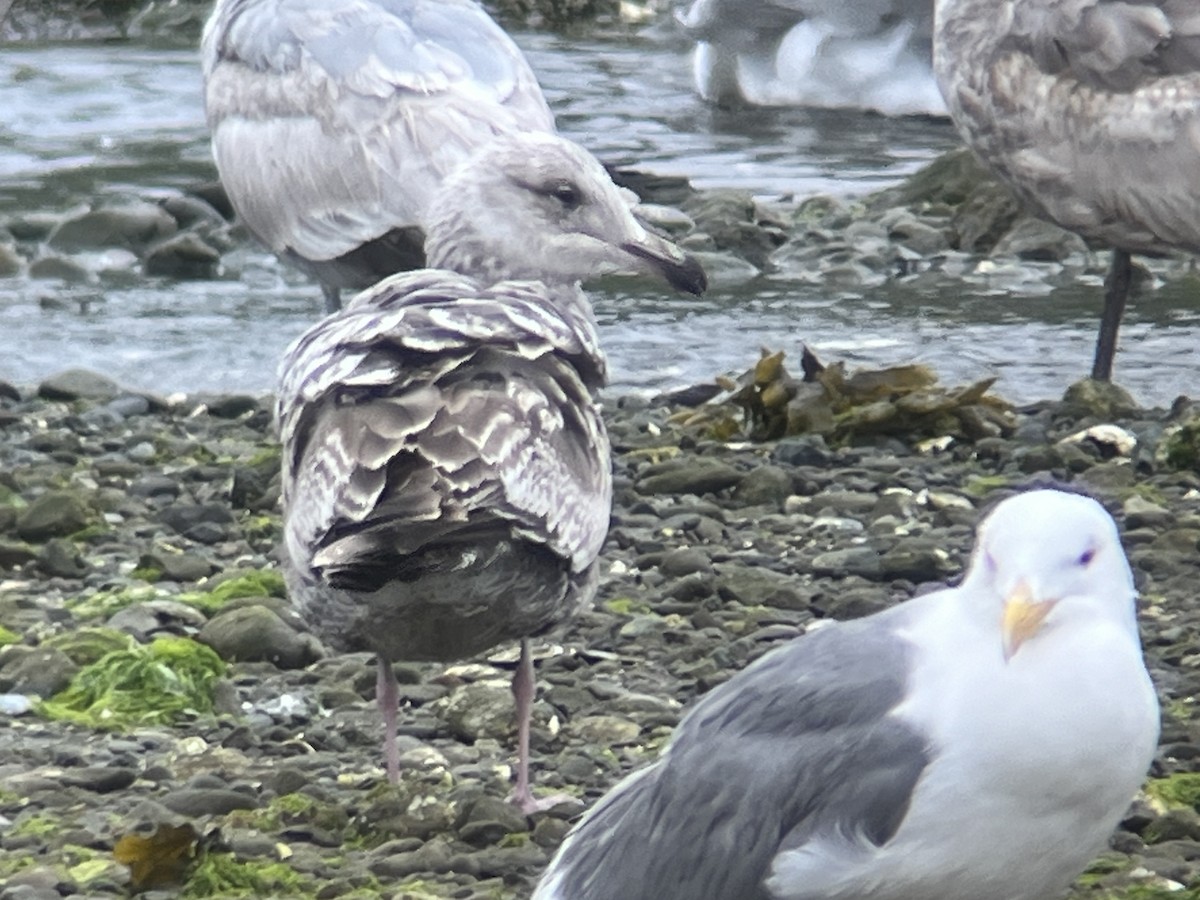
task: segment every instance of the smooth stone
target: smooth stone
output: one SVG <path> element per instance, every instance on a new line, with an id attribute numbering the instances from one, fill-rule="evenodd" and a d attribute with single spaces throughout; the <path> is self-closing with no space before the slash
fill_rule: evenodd
<path id="1" fill-rule="evenodd" d="M 145 275 L 186 279 L 203 280 L 215 278 L 220 267 L 220 253 L 208 244 L 198 235 L 191 231 L 174 235 L 155 245 L 147 251 L 143 264 Z"/>
<path id="2" fill-rule="evenodd" d="M 672 578 L 677 578 L 697 573 L 706 573 L 712 571 L 712 561 L 709 553 L 702 549 L 695 547 L 683 547 L 666 552 L 658 565 L 659 571 Z"/>
<path id="3" fill-rule="evenodd" d="M 259 804 L 254 797 L 241 792 L 223 788 L 181 788 L 167 793 L 157 798 L 158 802 L 172 812 L 189 817 L 195 817 L 211 815 L 224 815 L 235 810 L 250 810 L 258 808 Z"/>
<path id="4" fill-rule="evenodd" d="M 740 504 L 748 506 L 761 505 L 772 505 L 780 508 L 787 497 L 792 493 L 793 481 L 791 474 L 783 468 L 775 465 L 760 465 L 748 472 L 738 483 L 733 492 L 733 499 Z"/>
<path id="5" fill-rule="evenodd" d="M 47 575 L 65 578 L 81 578 L 89 571 L 90 567 L 73 542 L 64 538 L 53 538 L 46 544 L 38 555 L 38 568 Z"/>
<path id="6" fill-rule="evenodd" d="M 136 772 L 131 769 L 109 766 L 86 766 L 64 770 L 62 777 L 63 784 L 78 787 L 97 793 L 109 793 L 129 787 L 136 779 Z"/>
<path id="7" fill-rule="evenodd" d="M 635 486 L 639 493 L 651 495 L 658 494 L 694 494 L 699 495 L 715 493 L 738 484 L 744 475 L 726 463 L 691 460 L 673 460 L 650 468 L 654 471 L 636 480 Z"/>
<path id="8" fill-rule="evenodd" d="M 856 575 L 872 580 L 876 580 L 883 576 L 883 568 L 881 556 L 877 550 L 869 547 L 853 547 L 823 552 L 814 557 L 811 562 L 811 568 L 814 574 L 836 577 L 844 577 L 848 575 Z"/>
<path id="9" fill-rule="evenodd" d="M 83 502 L 76 494 L 66 491 L 50 491 L 37 498 L 29 506 L 19 513 L 15 526 L 18 535 L 26 541 L 42 541 L 52 537 L 68 535 L 84 528 L 89 522 L 89 511 Z"/>
<path id="10" fill-rule="evenodd" d="M 197 636 L 198 641 L 211 647 L 221 658 L 231 662 L 270 662 L 283 669 L 303 668 L 321 657 L 320 645 L 312 635 L 299 632 L 266 606 L 256 604 L 223 611 L 206 623 Z"/>
<path id="11" fill-rule="evenodd" d="M 510 685 L 494 682 L 477 682 L 457 686 L 445 697 L 430 704 L 429 708 L 445 723 L 452 734 L 459 739 L 471 742 L 484 738 L 507 740 L 514 727 L 515 707 Z"/>
<path id="12" fill-rule="evenodd" d="M 38 396 L 50 400 L 61 400 L 65 401 L 86 400 L 108 403 L 123 394 L 121 387 L 113 380 L 99 373 L 87 369 L 73 368 L 53 375 L 43 380 L 38 387 Z"/>
<path id="13" fill-rule="evenodd" d="M 59 224 L 49 236 L 48 242 L 53 248 L 70 252 L 80 250 L 111 247 L 123 247 L 137 251 L 176 232 L 178 226 L 173 218 L 155 203 L 132 203 L 92 210 L 66 220 Z"/>
<path id="14" fill-rule="evenodd" d="M 56 649 L 27 647 L 22 645 L 9 645 L 0 656 L 0 692 L 33 695 L 48 699 L 65 689 L 80 669 L 65 653 Z"/>
<path id="15" fill-rule="evenodd" d="M 156 599 L 131 604 L 115 612 L 105 623 L 107 627 L 131 635 L 140 642 L 144 642 L 157 635 L 163 634 L 176 635 L 194 635 L 207 624 L 207 619 L 203 613 L 192 605 L 168 599 Z"/>

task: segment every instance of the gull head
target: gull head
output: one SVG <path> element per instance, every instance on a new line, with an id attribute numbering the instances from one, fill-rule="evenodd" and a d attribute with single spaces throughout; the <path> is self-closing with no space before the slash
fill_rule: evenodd
<path id="1" fill-rule="evenodd" d="M 426 247 L 430 267 L 452 270 L 484 280 L 527 279 L 553 284 L 574 284 L 594 275 L 636 271 L 651 273 L 678 290 L 699 295 L 707 287 L 704 273 L 697 261 L 672 242 L 648 230 L 633 214 L 626 196 L 589 152 L 566 139 L 547 133 L 523 133 L 498 136 L 450 175 L 440 189 L 431 208 Z"/>
<path id="2" fill-rule="evenodd" d="M 1113 519 L 1098 502 L 1088 497 L 1059 490 L 1034 490 L 1006 499 L 993 510 L 980 525 L 976 547 L 963 587 L 974 596 L 988 597 L 987 613 L 999 622 L 1003 655 L 1010 661 L 1023 646 L 1060 627 L 1101 617 L 1117 622 L 1137 640 L 1133 578 Z"/>

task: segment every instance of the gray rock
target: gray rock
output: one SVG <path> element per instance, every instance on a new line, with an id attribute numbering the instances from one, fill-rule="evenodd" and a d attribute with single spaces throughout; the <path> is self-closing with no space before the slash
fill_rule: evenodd
<path id="1" fill-rule="evenodd" d="M 1087 246 L 1083 239 L 1074 233 L 1032 216 L 1025 216 L 1018 220 L 993 248 L 992 256 L 1014 256 L 1024 260 L 1048 262 L 1061 262 L 1074 255 L 1087 254 Z"/>
<path id="2" fill-rule="evenodd" d="M 14 246 L 6 242 L 0 242 L 0 277 L 10 277 L 19 273 L 23 267 L 23 259 Z"/>
<path id="3" fill-rule="evenodd" d="M 39 383 L 37 395 L 48 400 L 61 400 L 65 401 L 84 400 L 103 402 L 111 401 L 124 392 L 117 383 L 103 375 L 86 369 L 68 369 L 52 376 Z"/>
<path id="4" fill-rule="evenodd" d="M 144 556 L 141 564 L 160 568 L 164 580 L 180 582 L 194 582 L 219 572 L 219 567 L 210 560 L 200 555 L 189 553 L 163 553 Z"/>
<path id="5" fill-rule="evenodd" d="M 88 249 L 111 247 L 123 247 L 136 252 L 175 233 L 177 226 L 175 220 L 155 203 L 132 203 L 127 205 L 107 207 L 89 211 L 64 221 L 57 226 L 49 237 L 49 245 L 55 249 L 71 252 Z"/>
<path id="6" fill-rule="evenodd" d="M 145 642 L 157 635 L 163 634 L 180 635 L 196 635 L 208 622 L 202 612 L 188 604 L 166 599 L 157 599 L 131 604 L 114 613 L 106 622 L 107 627 L 132 635 L 140 642 Z"/>
<path id="7" fill-rule="evenodd" d="M 18 535 L 26 541 L 42 541 L 53 537 L 69 535 L 80 530 L 88 524 L 91 516 L 83 501 L 74 493 L 67 491 L 53 491 L 43 494 L 18 514 L 15 528 Z"/>
<path id="8" fill-rule="evenodd" d="M 220 253 L 208 244 L 198 235 L 192 231 L 174 235 L 155 245 L 147 252 L 143 263 L 145 274 L 152 276 L 162 276 L 183 279 L 211 279 L 217 277 L 220 261 Z"/>
<path id="9" fill-rule="evenodd" d="M 258 803 L 254 797 L 244 793 L 224 788 L 202 788 L 183 788 L 171 791 L 157 798 L 158 802 L 172 812 L 192 818 L 211 815 L 223 815 L 236 810 L 250 810 L 258 808 Z"/>
<path id="10" fill-rule="evenodd" d="M 0 692 L 34 695 L 47 699 L 65 689 L 80 669 L 62 650 L 30 647 L 20 645 L 10 645 L 0 652 Z"/>
<path id="11" fill-rule="evenodd" d="M 1133 529 L 1147 527 L 1158 529 L 1171 525 L 1175 518 L 1170 511 L 1160 505 L 1145 499 L 1136 494 L 1129 497 L 1122 506 L 1122 511 L 1125 517 L 1125 524 L 1127 529 Z"/>
<path id="12" fill-rule="evenodd" d="M 883 574 L 883 568 L 879 552 L 869 546 L 860 546 L 829 551 L 817 555 L 811 562 L 811 568 L 814 574 L 839 578 L 849 575 L 856 575 L 872 580 L 879 579 Z"/>
<path id="13" fill-rule="evenodd" d="M 496 843 L 510 834 L 526 833 L 529 829 L 526 817 L 509 802 L 495 797 L 483 796 L 473 803 L 458 830 L 460 838 L 466 842 L 478 846 Z"/>
<path id="14" fill-rule="evenodd" d="M 223 660 L 245 662 L 270 662 L 283 669 L 302 668 L 317 660 L 321 655 L 319 643 L 311 635 L 297 631 L 272 610 L 263 605 L 248 605 L 222 611 L 204 626 L 197 636 L 197 640 L 211 647 Z"/>
<path id="15" fill-rule="evenodd" d="M 133 496 L 142 497 L 174 497 L 178 495 L 181 489 L 180 484 L 177 478 L 155 473 L 149 473 L 139 477 L 128 486 L 128 493 Z"/>
<path id="16" fill-rule="evenodd" d="M 220 503 L 207 503 L 205 504 L 174 504 L 162 510 L 158 515 L 161 521 L 185 536 L 201 543 L 209 544 L 221 540 L 235 520 L 232 511 L 227 505 Z"/>
<path id="17" fill-rule="evenodd" d="M 78 787 L 97 793 L 109 793 L 127 788 L 136 780 L 137 775 L 133 769 L 113 766 L 86 766 L 65 770 L 62 776 L 62 784 Z"/>
<path id="18" fill-rule="evenodd" d="M 67 578 L 81 578 L 89 571 L 89 567 L 83 556 L 73 542 L 64 538 L 53 538 L 46 544 L 38 555 L 38 569 L 51 576 Z"/>
<path id="19" fill-rule="evenodd" d="M 430 708 L 444 721 L 453 735 L 470 743 L 485 738 L 507 740 L 514 727 L 515 706 L 509 685 L 496 682 L 476 682 L 456 687 L 445 697 L 430 704 Z"/>
<path id="20" fill-rule="evenodd" d="M 663 555 L 658 567 L 663 574 L 673 578 L 677 578 L 697 573 L 706 573 L 712 571 L 712 563 L 710 555 L 703 549 L 696 547 L 683 547 L 669 551 Z"/>
<path id="21" fill-rule="evenodd" d="M 769 505 L 780 508 L 787 497 L 792 493 L 793 485 L 791 474 L 781 467 L 772 465 L 760 465 L 749 471 L 738 483 L 733 493 L 734 501 L 744 505 Z"/>
<path id="22" fill-rule="evenodd" d="M 91 280 L 92 276 L 86 266 L 68 257 L 56 254 L 47 254 L 32 261 L 29 266 L 29 278 L 37 280 L 46 280 L 61 281 L 71 283 L 81 283 Z M 57 308 L 67 308 L 65 303 Z M 54 299 L 50 297 L 52 306 Z"/>
<path id="23" fill-rule="evenodd" d="M 742 473 L 725 463 L 703 460 L 684 459 L 668 461 L 647 468 L 646 473 L 636 481 L 635 487 L 642 494 L 694 494 L 699 495 L 715 493 L 738 484 L 742 478 Z"/>

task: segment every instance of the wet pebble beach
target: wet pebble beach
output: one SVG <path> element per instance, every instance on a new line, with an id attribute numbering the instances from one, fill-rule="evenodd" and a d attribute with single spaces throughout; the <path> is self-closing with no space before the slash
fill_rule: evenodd
<path id="1" fill-rule="evenodd" d="M 975 422 L 972 433 L 938 437 L 927 419 L 909 434 L 900 420 L 881 432 L 800 433 L 752 441 L 735 408 L 698 404 L 707 391 L 653 400 L 609 396 L 604 403 L 614 446 L 616 501 L 595 608 L 536 642 L 539 684 L 533 739 L 537 791 L 578 798 L 527 819 L 506 803 L 513 761 L 512 646 L 454 665 L 400 664 L 402 778 L 394 787 L 383 777 L 373 660 L 365 654 L 329 655 L 287 605 L 277 568 L 279 460 L 268 396 L 155 396 L 129 392 L 95 373 L 75 370 L 33 386 L 0 385 L 0 717 L 0 900 L 127 896 L 136 890 L 148 898 L 220 896 L 524 898 L 573 820 L 626 773 L 656 756 L 689 703 L 757 657 L 823 619 L 863 616 L 957 578 L 983 509 L 1022 485 L 1067 483 L 1098 496 L 1117 518 L 1138 581 L 1145 649 L 1163 706 L 1163 737 L 1148 785 L 1103 855 L 1074 889 L 1087 897 L 1200 897 L 1200 774 L 1192 774 L 1200 747 L 1197 585 L 1200 581 L 1200 419 L 1186 399 L 1167 409 L 1139 409 L 1124 392 L 1081 382 L 1061 400 L 941 422 Z"/>

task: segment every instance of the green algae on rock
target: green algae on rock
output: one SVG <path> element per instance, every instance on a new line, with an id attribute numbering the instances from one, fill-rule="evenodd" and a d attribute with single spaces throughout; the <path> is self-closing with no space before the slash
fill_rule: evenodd
<path id="1" fill-rule="evenodd" d="M 213 713 L 215 685 L 226 672 L 225 663 L 209 648 L 188 638 L 161 637 L 147 645 L 137 645 L 111 652 L 80 670 L 65 690 L 36 706 L 40 713 L 50 719 L 69 721 L 95 728 L 122 729 L 151 725 L 169 725 L 196 715 Z"/>

